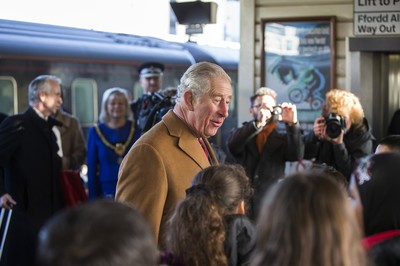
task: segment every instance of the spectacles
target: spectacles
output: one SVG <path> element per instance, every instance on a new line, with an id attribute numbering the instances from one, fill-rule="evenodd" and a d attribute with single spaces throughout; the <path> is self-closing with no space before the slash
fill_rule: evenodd
<path id="1" fill-rule="evenodd" d="M 251 106 L 254 108 L 260 109 L 259 108 L 263 107 L 269 109 L 273 109 L 276 107 L 274 106 L 269 106 L 269 105 L 265 103 L 261 103 L 259 104 Z"/>
<path id="2" fill-rule="evenodd" d="M 260 109 L 258 108 L 264 107 L 268 107 L 266 104 L 262 103 L 260 104 L 254 105 L 251 107 L 255 108 Z"/>
<path id="3" fill-rule="evenodd" d="M 271 110 L 270 106 L 269 105 L 268 107 L 266 104 L 262 103 L 263 104 L 254 105 L 251 107 L 259 109 L 262 107 L 265 107 L 267 109 L 274 115 L 278 115 L 282 114 L 282 107 L 278 106 L 273 106 Z"/>

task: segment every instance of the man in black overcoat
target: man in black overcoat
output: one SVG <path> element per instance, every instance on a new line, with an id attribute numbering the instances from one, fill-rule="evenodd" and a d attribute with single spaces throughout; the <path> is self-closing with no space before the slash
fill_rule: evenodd
<path id="1" fill-rule="evenodd" d="M 277 106 L 276 99 L 277 93 L 270 88 L 262 87 L 255 92 L 250 98 L 250 106 L 249 111 L 253 119 L 245 123 L 240 127 L 232 130 L 228 138 L 228 147 L 230 152 L 238 163 L 242 164 L 251 180 L 254 190 L 254 194 L 250 201 L 251 205 L 249 216 L 256 221 L 259 212 L 261 201 L 270 187 L 285 175 L 285 167 L 286 161 L 297 161 L 303 159 L 304 149 L 304 144 L 297 116 L 297 109 L 295 105 L 285 102 Z M 284 122 L 285 126 L 286 132 L 279 132 L 277 128 L 277 121 Z"/>
<path id="2" fill-rule="evenodd" d="M 54 76 L 45 75 L 35 78 L 29 85 L 29 107 L 24 113 L 8 117 L 0 124 L 0 165 L 4 170 L 4 182 L 0 183 L 1 203 L 2 207 L 10 208 L 12 203 L 13 212 L 11 221 L 8 231 L 5 245 L 0 263 L 2 265 L 33 265 L 37 238 L 39 230 L 50 217 L 65 206 L 62 191 L 60 179 L 62 151 L 59 132 L 56 126 L 61 123 L 51 117 L 62 103 L 60 86 L 61 80 Z"/>

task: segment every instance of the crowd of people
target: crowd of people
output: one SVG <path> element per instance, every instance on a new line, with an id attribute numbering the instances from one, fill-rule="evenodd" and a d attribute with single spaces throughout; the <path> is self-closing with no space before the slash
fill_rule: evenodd
<path id="1" fill-rule="evenodd" d="M 150 61 L 137 68 L 144 95 L 130 102 L 128 90 L 118 87 L 109 88 L 103 93 L 98 124 L 90 128 L 86 142 L 77 119 L 63 109 L 62 80 L 55 76 L 47 75 L 38 76 L 28 85 L 29 107 L 23 114 L 0 116 L 0 208 L 12 210 L 10 225 L 0 227 L 6 240 L 0 251 L 0 265 L 66 266 L 77 265 L 214 266 L 258 265 L 295 266 L 321 265 L 332 266 L 383 266 L 400 265 L 400 236 L 399 179 L 396 175 L 400 169 L 400 135 L 391 134 L 377 141 L 373 135 L 358 97 L 346 90 L 332 89 L 327 93 L 320 117 L 315 119 L 312 130 L 306 134 L 301 130 L 296 105 L 287 102 L 277 103 L 277 91 L 264 87 L 257 89 L 249 100 L 250 120 L 231 130 L 227 140 L 227 148 L 234 161 L 222 162 L 208 139 L 215 136 L 229 114 L 229 105 L 233 98 L 231 79 L 218 64 L 202 62 L 191 65 L 183 75 L 178 86 L 171 94 L 162 90 L 164 65 Z M 85 163 L 88 168 L 87 199 L 71 206 L 61 177 L 64 172 L 78 172 Z M 312 161 L 309 167 L 290 174 L 285 171 L 285 163 L 304 159 Z"/>

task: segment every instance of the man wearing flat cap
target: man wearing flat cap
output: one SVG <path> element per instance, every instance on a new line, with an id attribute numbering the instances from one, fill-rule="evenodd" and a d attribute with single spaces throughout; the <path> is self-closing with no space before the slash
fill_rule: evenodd
<path id="1" fill-rule="evenodd" d="M 131 103 L 131 107 L 137 126 L 137 130 L 139 130 L 143 133 L 147 130 L 146 125 L 152 124 L 149 117 L 155 105 L 163 100 L 163 96 L 161 96 L 160 91 L 162 84 L 162 78 L 164 69 L 164 65 L 160 63 L 154 62 L 148 62 L 144 63 L 138 67 L 138 71 L 140 79 L 140 83 L 143 89 L 143 95 Z"/>

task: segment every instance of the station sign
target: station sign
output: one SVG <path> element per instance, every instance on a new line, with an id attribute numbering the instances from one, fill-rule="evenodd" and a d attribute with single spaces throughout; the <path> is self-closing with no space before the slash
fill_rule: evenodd
<path id="1" fill-rule="evenodd" d="M 354 12 L 353 16 L 354 20 L 354 35 L 367 35 L 371 36 L 378 35 L 400 35 L 400 0 L 354 0 Z"/>

